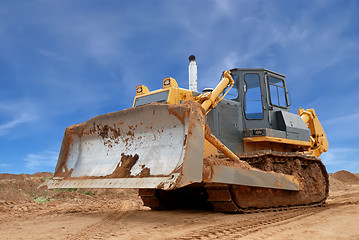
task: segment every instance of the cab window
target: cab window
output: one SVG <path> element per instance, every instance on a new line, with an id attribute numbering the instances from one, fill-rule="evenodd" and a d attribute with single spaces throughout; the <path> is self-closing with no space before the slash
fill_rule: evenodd
<path id="1" fill-rule="evenodd" d="M 277 106 L 286 108 L 288 105 L 287 106 L 286 94 L 284 85 L 284 81 L 281 79 L 270 76 L 268 78 L 269 90 L 270 94 L 270 98 L 271 104 Z"/>

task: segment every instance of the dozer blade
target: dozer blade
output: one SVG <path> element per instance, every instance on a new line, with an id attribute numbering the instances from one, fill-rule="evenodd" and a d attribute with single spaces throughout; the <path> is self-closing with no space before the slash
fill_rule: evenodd
<path id="1" fill-rule="evenodd" d="M 204 141 L 203 124 L 204 120 L 200 108 L 191 106 L 191 104 L 171 105 L 153 104 L 97 116 L 83 123 L 66 128 L 54 176 L 53 178 L 44 183 L 50 188 L 154 188 L 168 190 L 178 188 L 196 182 L 202 182 L 203 147 Z"/>

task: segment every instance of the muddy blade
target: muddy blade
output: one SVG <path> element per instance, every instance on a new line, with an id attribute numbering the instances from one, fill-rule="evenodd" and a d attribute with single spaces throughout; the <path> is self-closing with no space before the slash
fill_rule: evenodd
<path id="1" fill-rule="evenodd" d="M 78 125 L 74 125 L 66 129 L 55 173 L 54 178 L 46 183 L 49 188 L 148 188 L 171 189 L 180 187 L 195 182 L 202 181 L 203 131 L 200 119 L 202 115 L 198 111 L 199 107 L 194 109 L 189 105 L 148 105 L 143 107 L 133 108 L 98 116 Z"/>

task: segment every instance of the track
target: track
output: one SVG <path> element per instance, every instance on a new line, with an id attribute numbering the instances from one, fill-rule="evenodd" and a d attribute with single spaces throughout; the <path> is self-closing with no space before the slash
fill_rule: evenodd
<path id="1" fill-rule="evenodd" d="M 303 185 L 303 190 L 298 192 L 247 186 L 231 185 L 224 184 L 216 185 L 200 185 L 182 188 L 174 191 L 166 191 L 151 189 L 140 190 L 139 193 L 145 205 L 157 210 L 180 208 L 204 208 L 208 209 L 212 207 L 215 211 L 226 212 L 240 212 L 245 213 L 294 209 L 310 206 L 320 206 L 324 204 L 329 192 L 329 182 L 327 173 L 325 167 L 319 159 L 304 155 L 295 153 L 282 153 L 266 151 L 263 152 L 240 155 L 241 160 L 247 161 L 252 166 L 261 170 L 293 175 L 300 179 Z M 225 158 L 221 158 L 220 161 L 229 161 Z"/>

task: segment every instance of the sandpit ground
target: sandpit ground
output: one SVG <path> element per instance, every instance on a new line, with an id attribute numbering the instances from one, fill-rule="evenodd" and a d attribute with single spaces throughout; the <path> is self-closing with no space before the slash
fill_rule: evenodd
<path id="1" fill-rule="evenodd" d="M 148 208 L 143 206 L 141 199 L 137 196 L 137 190 L 130 189 L 126 190 L 115 189 L 103 190 L 84 189 L 75 191 L 69 189 L 49 190 L 36 188 L 46 177 L 51 177 L 51 173 L 39 173 L 32 175 L 20 175 L 0 174 L 0 239 L 136 239 L 283 239 L 359 239 L 359 230 L 357 226 L 359 219 L 359 179 L 357 175 L 345 171 L 341 171 L 330 175 L 330 193 L 326 207 L 301 209 L 286 211 L 249 214 L 228 214 L 194 210 L 152 211 Z"/>

